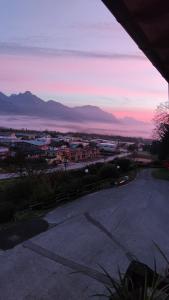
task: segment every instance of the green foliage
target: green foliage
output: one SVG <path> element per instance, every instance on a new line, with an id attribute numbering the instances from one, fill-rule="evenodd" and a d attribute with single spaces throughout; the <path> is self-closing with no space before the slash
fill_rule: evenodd
<path id="1" fill-rule="evenodd" d="M 104 179 L 109 178 L 118 178 L 120 174 L 119 175 L 119 171 L 116 166 L 111 165 L 113 164 L 108 163 L 104 165 L 100 168 L 100 169 L 98 173 L 100 178 Z"/>
<path id="2" fill-rule="evenodd" d="M 138 149 L 137 145 L 136 144 L 132 144 L 128 146 L 128 150 L 132 152 L 139 150 Z"/>
<path id="3" fill-rule="evenodd" d="M 127 159 L 120 159 L 116 160 L 116 165 L 120 166 L 120 170 L 123 172 L 127 172 L 131 169 L 132 165 L 131 164 L 131 160 Z"/>
<path id="4" fill-rule="evenodd" d="M 169 125 L 167 124 L 165 124 L 165 128 L 164 133 L 160 141 L 159 148 L 159 159 L 161 160 L 168 159 L 169 157 Z"/>
<path id="5" fill-rule="evenodd" d="M 102 166 L 103 168 L 104 165 L 105 164 L 100 162 L 95 164 L 90 165 L 87 167 L 89 171 L 89 174 L 95 175 L 98 174 L 98 173 Z"/>
<path id="6" fill-rule="evenodd" d="M 85 174 L 85 173 L 84 169 L 79 169 L 75 170 L 72 170 L 67 172 L 67 176 L 68 174 L 70 178 L 78 178 L 78 179 L 84 176 Z"/>
<path id="7" fill-rule="evenodd" d="M 157 179 L 168 180 L 169 180 L 169 171 L 168 169 L 160 168 L 158 169 L 154 169 L 152 172 L 153 177 Z"/>
<path id="8" fill-rule="evenodd" d="M 99 177 L 96 175 L 91 175 L 93 174 L 89 175 L 91 174 L 84 176 L 82 180 L 83 182 L 83 184 L 91 184 L 95 183 L 99 181 Z"/>
<path id="9" fill-rule="evenodd" d="M 66 195 L 68 195 L 72 193 L 75 193 L 81 190 L 82 190 L 82 183 L 81 179 L 77 180 L 78 179 L 73 179 L 71 180 L 70 180 L 66 182 L 62 183 L 63 184 L 59 186 L 57 190 L 58 193 L 62 193 Z"/>
<path id="10" fill-rule="evenodd" d="M 143 282 L 138 282 L 137 281 L 138 285 L 136 288 L 135 284 L 131 278 L 131 277 L 127 276 L 123 276 L 121 272 L 119 270 L 119 277 L 117 280 L 112 277 L 106 270 L 102 268 L 109 282 L 109 284 L 104 286 L 107 292 L 106 294 L 99 294 L 93 295 L 99 297 L 104 297 L 110 300 L 137 300 L 135 299 L 142 300 L 165 300 L 169 299 L 169 295 L 168 295 L 164 292 L 167 292 L 169 288 L 169 283 L 168 285 L 167 281 L 164 287 L 160 287 L 161 283 L 165 280 L 159 275 L 157 275 L 156 270 L 156 266 L 153 274 L 152 283 L 150 286 L 149 282 L 148 275 L 145 270 L 145 273 L 143 278 Z"/>
<path id="11" fill-rule="evenodd" d="M 31 193 L 32 187 L 32 183 L 29 178 L 25 178 L 27 177 L 24 178 L 19 180 L 13 181 L 7 185 L 5 189 L 4 190 L 2 197 L 7 201 L 9 201 L 15 204 L 20 204 L 29 199 Z"/>
<path id="12" fill-rule="evenodd" d="M 158 141 L 153 141 L 150 148 L 150 153 L 154 155 L 158 155 L 159 153 L 160 146 L 160 142 Z"/>
<path id="13" fill-rule="evenodd" d="M 1 200 L 13 203 L 18 211 L 31 207 L 34 207 L 34 209 L 42 209 L 47 207 L 51 207 L 62 201 L 67 201 L 87 193 L 94 191 L 103 187 L 104 188 L 108 187 L 121 175 L 123 171 L 129 168 L 129 160 L 122 160 L 117 162 L 122 165 L 119 170 L 117 166 L 110 163 L 97 163 L 93 165 L 88 166 L 88 173 L 86 174 L 84 169 L 76 170 L 59 171 L 55 173 L 35 172 L 27 171 L 27 175 L 20 178 L 20 179 L 11 180 L 6 184 L 4 183 L 0 186 Z"/>
<path id="14" fill-rule="evenodd" d="M 161 103 L 157 108 L 154 120 L 155 122 L 156 127 L 155 130 L 155 135 L 159 143 L 158 155 L 160 160 L 168 159 L 169 157 L 169 106 L 168 102 L 164 102 L 166 103 Z"/>
<path id="15" fill-rule="evenodd" d="M 6 202 L 8 201 L 4 202 L 0 202 L 0 223 L 7 222 L 11 221 L 13 217 L 15 209 L 14 205 L 10 202 Z"/>
<path id="16" fill-rule="evenodd" d="M 152 164 L 152 168 L 153 167 L 159 168 L 162 167 L 162 162 L 159 160 L 154 160 Z"/>
<path id="17" fill-rule="evenodd" d="M 122 274 L 119 269 L 118 274 L 118 279 L 116 279 L 102 267 L 101 267 L 107 279 L 107 284 L 104 285 L 107 293 L 103 294 L 97 294 L 92 296 L 96 297 L 104 297 L 110 300 L 165 300 L 169 299 L 169 285 L 168 276 L 165 275 L 163 276 L 157 273 L 156 261 L 154 258 L 154 270 L 150 269 L 146 264 L 141 263 L 137 260 L 131 262 L 125 274 Z M 168 266 L 169 264 L 169 260 L 165 253 L 161 249 L 157 243 L 153 241 L 154 245 Z"/>
<path id="18" fill-rule="evenodd" d="M 39 203 L 39 202 L 43 203 L 48 201 L 52 198 L 54 198 L 55 193 L 55 189 L 52 185 L 48 177 L 46 175 L 45 177 L 41 177 L 37 179 L 35 179 L 32 185 L 32 190 L 29 198 L 29 202 L 35 202 Z"/>

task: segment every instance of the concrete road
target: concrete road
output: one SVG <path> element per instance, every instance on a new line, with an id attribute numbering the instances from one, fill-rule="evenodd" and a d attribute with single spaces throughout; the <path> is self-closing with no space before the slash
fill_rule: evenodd
<path id="1" fill-rule="evenodd" d="M 106 282 L 101 266 L 111 273 L 116 278 L 118 266 L 124 272 L 132 259 L 135 257 L 153 267 L 155 257 L 157 261 L 158 271 L 163 272 L 166 264 L 164 260 L 155 246 L 153 240 L 159 245 L 165 254 L 169 257 L 169 183 L 165 181 L 153 179 L 151 176 L 151 170 L 143 170 L 134 181 L 125 186 L 118 187 L 97 192 L 81 198 L 71 203 L 56 209 L 48 214 L 45 219 L 55 227 L 28 241 L 23 245 L 20 245 L 11 250 L 0 253 L 0 300 L 29 300 L 33 299 L 40 300 L 65 300 L 85 300 L 93 294 L 105 291 L 102 282 Z"/>

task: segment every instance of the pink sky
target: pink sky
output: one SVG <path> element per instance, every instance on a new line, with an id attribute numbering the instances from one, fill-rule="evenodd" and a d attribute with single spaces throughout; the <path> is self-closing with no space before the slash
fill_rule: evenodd
<path id="1" fill-rule="evenodd" d="M 1 86 L 2 91 L 9 94 L 10 93 L 24 92 L 25 90 L 29 90 L 47 100 L 51 98 L 70 106 L 90 104 L 99 106 L 119 117 L 129 116 L 149 122 L 152 118 L 156 107 L 161 101 L 165 101 L 167 94 L 164 81 L 155 70 L 151 70 L 154 76 L 149 75 L 152 65 L 145 59 L 141 60 L 125 59 L 126 60 L 110 59 L 112 60 L 93 58 L 55 57 L 46 55 L 41 57 L 35 57 L 32 55 L 26 55 L 22 56 L 7 54 L 0 54 L 0 60 L 1 70 L 0 74 Z M 139 67 L 139 74 L 137 72 Z"/>
<path id="2" fill-rule="evenodd" d="M 1 22 L 5 25 L 0 30 L 1 37 L 0 48 L 0 73 L 1 91 L 7 94 L 23 92 L 29 90 L 45 100 L 52 99 L 69 106 L 77 106 L 89 104 L 97 105 L 119 117 L 129 116 L 146 121 L 151 121 L 157 105 L 167 100 L 167 84 L 161 76 L 112 16 L 101 2 L 96 0 L 71 0 L 71 6 L 67 0 L 57 1 L 51 0 L 47 2 L 43 0 L 30 1 L 16 0 L 12 1 L 6 0 L 0 12 Z"/>

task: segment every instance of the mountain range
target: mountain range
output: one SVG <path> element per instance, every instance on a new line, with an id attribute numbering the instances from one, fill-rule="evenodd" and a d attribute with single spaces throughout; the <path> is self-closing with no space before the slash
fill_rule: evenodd
<path id="1" fill-rule="evenodd" d="M 100 108 L 96 106 L 89 105 L 73 107 L 69 107 L 62 104 L 53 100 L 45 101 L 28 91 L 24 93 L 14 94 L 7 96 L 0 92 L 0 115 L 16 115 L 33 116 L 37 117 L 50 119 L 55 120 L 60 120 L 74 122 L 88 122 L 86 121 L 109 123 L 117 123 L 130 124 L 135 125 L 133 124 L 144 123 L 142 122 L 128 117 L 121 119 L 116 118 L 113 114 L 106 112 Z"/>

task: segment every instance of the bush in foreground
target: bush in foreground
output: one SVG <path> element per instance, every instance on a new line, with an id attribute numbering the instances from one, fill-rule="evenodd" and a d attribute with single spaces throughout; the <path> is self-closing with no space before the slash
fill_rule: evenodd
<path id="1" fill-rule="evenodd" d="M 124 172 L 129 172 L 127 171 L 131 170 L 132 166 L 131 160 L 123 158 L 122 159 L 118 159 L 113 162 L 114 163 L 115 161 L 116 165 L 117 165 L 119 166 L 121 171 Z"/>
<path id="2" fill-rule="evenodd" d="M 100 168 L 100 169 L 98 173 L 99 177 L 102 179 L 110 178 L 115 179 L 117 179 L 118 178 L 120 174 L 119 175 L 119 171 L 116 166 L 111 165 L 113 164 L 108 163 L 104 165 Z"/>
<path id="3" fill-rule="evenodd" d="M 15 209 L 14 205 L 10 202 L 1 202 L 0 205 L 0 223 L 7 222 L 11 221 L 13 218 Z"/>

